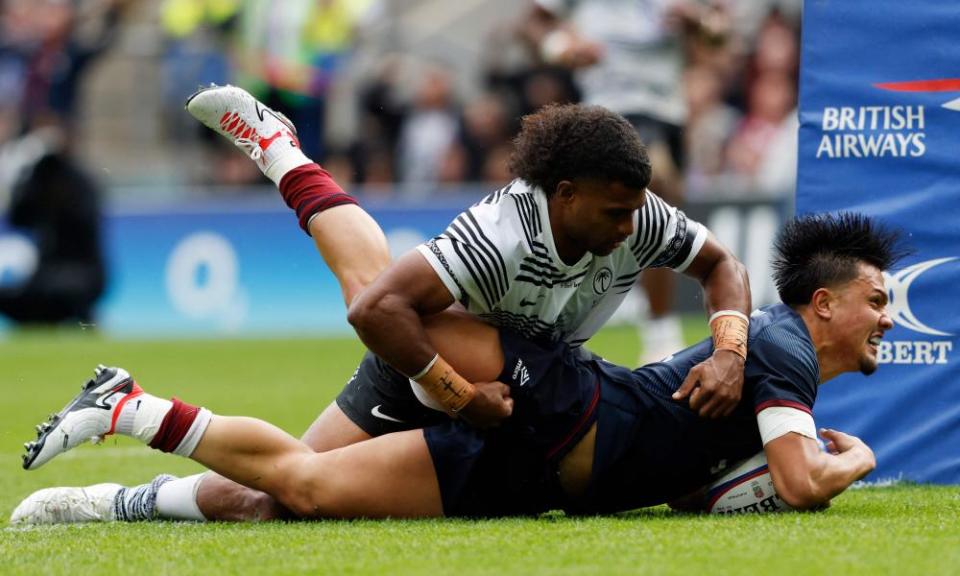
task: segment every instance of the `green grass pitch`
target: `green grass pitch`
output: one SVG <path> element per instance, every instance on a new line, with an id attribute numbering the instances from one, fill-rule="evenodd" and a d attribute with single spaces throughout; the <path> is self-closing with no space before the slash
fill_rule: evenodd
<path id="1" fill-rule="evenodd" d="M 56 485 L 82 485 L 105 481 L 140 483 L 161 472 L 188 474 L 200 470 L 198 465 L 177 457 L 156 453 L 125 439 L 109 439 L 104 446 L 79 448 L 33 473 L 20 469 L 21 444 L 32 438 L 33 426 L 67 401 L 99 362 L 126 366 L 154 395 L 174 395 L 224 414 L 241 414 L 262 417 L 298 435 L 334 396 L 361 356 L 361 346 L 351 339 L 155 341 L 116 341 L 88 335 L 27 332 L 0 342 L 0 372 L 5 392 L 0 399 L 0 574 L 261 574 L 324 573 L 395 574 L 417 573 L 470 574 L 960 574 L 960 491 L 955 487 L 898 486 L 847 491 L 825 513 L 735 517 L 680 516 L 662 507 L 611 517 L 567 518 L 562 515 L 490 521 L 331 521 L 307 523 L 227 524 L 154 523 L 69 526 L 18 530 L 7 525 L 7 517 L 19 500 L 38 488 Z M 609 329 L 596 337 L 591 347 L 613 361 L 632 363 L 637 343 L 632 329 Z M 686 326 L 689 339 L 703 336 L 701 319 Z"/>

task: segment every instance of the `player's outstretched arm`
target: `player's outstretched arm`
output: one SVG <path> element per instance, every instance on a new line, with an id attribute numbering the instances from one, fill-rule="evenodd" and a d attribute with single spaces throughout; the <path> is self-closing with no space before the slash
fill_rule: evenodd
<path id="1" fill-rule="evenodd" d="M 469 362 L 470 348 L 455 346 L 462 360 L 452 361 L 439 353 L 428 337 L 422 318 L 443 311 L 454 303 L 453 296 L 429 264 L 420 253 L 413 251 L 400 258 L 360 294 L 349 307 L 348 319 L 365 345 L 373 352 L 402 373 L 421 384 L 428 393 L 451 413 L 460 413 L 475 425 L 494 424 L 512 413 L 512 402 L 506 394 L 505 386 L 496 394 L 480 393 L 470 381 L 478 378 L 463 377 L 463 367 L 455 371 L 451 366 Z"/>
<path id="2" fill-rule="evenodd" d="M 826 504 L 856 481 L 864 477 L 876 467 L 876 461 L 872 450 L 859 438 L 837 431 L 822 429 L 819 434 L 827 441 L 827 452 L 822 451 L 816 440 L 792 432 L 768 442 L 764 448 L 773 482 L 779 496 L 793 508 L 802 510 L 815 508 Z"/>

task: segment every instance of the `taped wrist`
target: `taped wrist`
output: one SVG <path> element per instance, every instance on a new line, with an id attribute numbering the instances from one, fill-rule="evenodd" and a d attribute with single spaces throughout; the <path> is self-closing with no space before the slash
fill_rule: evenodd
<path id="1" fill-rule="evenodd" d="M 336 183 L 328 172 L 316 164 L 307 164 L 293 169 L 283 176 L 278 186 L 285 203 L 295 211 L 301 228 L 309 235 L 308 225 L 311 218 L 315 215 L 332 207 L 345 204 L 357 204 L 356 199 L 349 195 Z"/>
<path id="2" fill-rule="evenodd" d="M 456 413 L 463 409 L 474 397 L 476 393 L 476 387 L 461 376 L 438 354 L 425 369 L 411 379 L 418 383 L 428 394 L 449 412 Z"/>
<path id="3" fill-rule="evenodd" d="M 723 310 L 715 313 L 710 317 L 709 324 L 713 339 L 715 350 L 729 350 L 735 353 L 745 360 L 747 355 L 747 341 L 749 325 L 749 319 L 745 314 L 734 310 Z"/>

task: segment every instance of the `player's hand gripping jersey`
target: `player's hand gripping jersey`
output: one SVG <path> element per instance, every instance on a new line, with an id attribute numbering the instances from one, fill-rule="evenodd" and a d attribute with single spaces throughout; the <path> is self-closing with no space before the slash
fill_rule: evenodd
<path id="1" fill-rule="evenodd" d="M 707 238 L 707 229 L 648 191 L 644 206 L 634 214 L 635 232 L 608 256 L 585 255 L 576 263 L 567 266 L 558 256 L 549 222 L 547 197 L 543 191 L 518 179 L 473 206 L 456 218 L 444 233 L 418 247 L 453 296 L 471 312 L 493 324 L 511 329 L 528 338 L 553 341 L 563 340 L 576 347 L 589 339 L 615 311 L 643 269 L 654 267 L 670 267 L 682 273 L 696 256 Z"/>

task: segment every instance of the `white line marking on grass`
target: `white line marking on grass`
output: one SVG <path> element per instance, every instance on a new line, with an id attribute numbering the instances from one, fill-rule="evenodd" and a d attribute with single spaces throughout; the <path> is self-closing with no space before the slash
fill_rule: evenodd
<path id="1" fill-rule="evenodd" d="M 141 458 L 160 456 L 162 453 L 151 450 L 144 447 L 128 446 L 122 447 L 103 447 L 99 449 L 74 450 L 57 456 L 56 460 L 91 459 Z M 23 452 L 8 453 L 0 453 L 0 458 L 12 458 L 21 456 Z"/>

